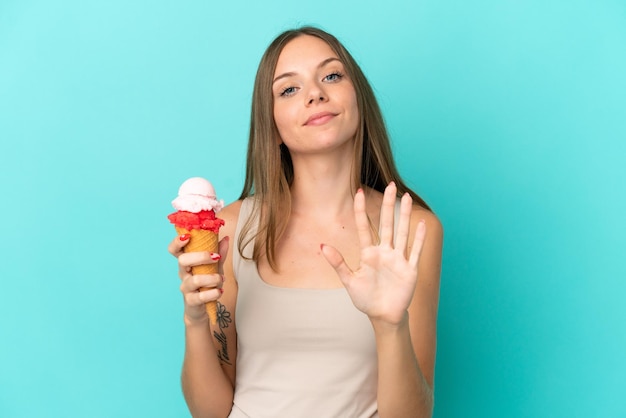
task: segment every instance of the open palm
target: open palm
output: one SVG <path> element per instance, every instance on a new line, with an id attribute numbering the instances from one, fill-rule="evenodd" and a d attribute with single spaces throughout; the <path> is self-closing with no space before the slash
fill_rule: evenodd
<path id="1" fill-rule="evenodd" d="M 396 199 L 396 186 L 392 183 L 385 189 L 380 218 L 380 243 L 374 244 L 366 212 L 365 197 L 362 191 L 356 192 L 354 205 L 355 217 L 361 247 L 360 266 L 354 272 L 349 268 L 340 252 L 331 246 L 323 246 L 323 255 L 337 272 L 355 306 L 371 318 L 392 324 L 398 324 L 404 316 L 412 299 L 417 282 L 417 266 L 425 235 L 425 225 L 423 221 L 419 222 L 408 259 L 406 255 L 412 206 L 412 200 L 408 194 L 402 197 L 399 218 L 394 242 L 394 210 Z"/>

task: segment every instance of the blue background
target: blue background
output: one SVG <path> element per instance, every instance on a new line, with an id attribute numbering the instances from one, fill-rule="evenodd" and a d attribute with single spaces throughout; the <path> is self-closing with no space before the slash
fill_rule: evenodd
<path id="1" fill-rule="evenodd" d="M 155 1 L 3 0 L 0 4 L 0 153 L 2 238 L 0 242 L 0 417 L 177 417 L 188 415 L 178 384 L 183 350 L 182 306 L 175 263 L 165 250 L 175 233 L 165 218 L 180 181 L 195 175 L 207 176 L 227 203 L 237 197 L 242 184 L 251 92 L 256 66 L 265 47 L 279 31 L 301 24 L 317 24 L 338 36 L 354 54 L 373 84 L 388 122 L 401 171 L 411 185 L 431 204 L 445 225 L 446 236 L 441 293 L 435 417 L 626 417 L 626 355 L 625 171 L 626 143 L 626 4 L 621 0 L 439 1 L 253 2 Z"/>

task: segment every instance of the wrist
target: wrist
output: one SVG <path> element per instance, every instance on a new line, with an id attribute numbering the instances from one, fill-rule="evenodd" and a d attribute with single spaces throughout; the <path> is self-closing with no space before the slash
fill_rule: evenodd
<path id="1" fill-rule="evenodd" d="M 378 318 L 370 318 L 373 327 L 376 335 L 391 335 L 396 334 L 408 329 L 409 322 L 409 318 L 408 311 L 405 311 L 399 321 L 394 321 L 392 322 L 384 319 Z"/>
<path id="2" fill-rule="evenodd" d="M 186 328 L 190 329 L 203 328 L 208 327 L 209 323 L 209 319 L 207 315 L 198 318 L 192 317 L 185 313 L 183 318 L 184 322 Z"/>

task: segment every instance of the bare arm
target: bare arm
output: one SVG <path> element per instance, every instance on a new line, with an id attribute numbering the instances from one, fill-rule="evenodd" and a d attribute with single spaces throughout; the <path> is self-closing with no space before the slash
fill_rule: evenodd
<path id="1" fill-rule="evenodd" d="M 405 315 L 401 322 L 394 327 L 386 323 L 373 321 L 376 336 L 379 367 L 378 398 L 380 416 L 384 418 L 391 417 L 431 417 L 434 405 L 434 377 L 436 346 L 436 329 L 443 234 L 441 225 L 433 214 L 414 210 L 414 216 L 426 220 L 426 236 L 418 266 L 418 280 L 413 298 Z"/>
<path id="2" fill-rule="evenodd" d="M 351 271 L 337 250 L 326 245 L 323 250 L 325 257 L 336 270 L 357 308 L 367 314 L 372 323 L 376 339 L 379 371 L 378 382 L 378 405 L 381 418 L 400 417 L 431 417 L 433 407 L 433 389 L 436 342 L 436 320 L 438 303 L 442 240 L 441 224 L 433 214 L 413 206 L 408 194 L 402 198 L 396 237 L 393 232 L 396 187 L 392 184 L 385 191 L 380 215 L 381 229 L 380 243 L 373 242 L 366 213 L 365 197 L 361 191 L 355 197 L 355 217 L 361 245 L 361 257 L 359 269 Z"/>
<path id="3" fill-rule="evenodd" d="M 235 379 L 236 335 L 234 315 L 237 292 L 237 286 L 233 274 L 232 264 L 225 256 L 233 250 L 233 240 L 224 237 L 233 237 L 239 205 L 235 203 L 221 211 L 219 216 L 227 222 L 220 232 L 220 273 L 223 273 L 224 281 L 221 274 L 209 275 L 190 275 L 191 266 L 216 262 L 211 258 L 211 254 L 200 252 L 182 254 L 184 243 L 177 238 L 170 244 L 169 251 L 179 258 L 181 287 L 185 303 L 185 354 L 181 378 L 183 392 L 189 409 L 193 417 L 226 417 L 232 409 Z M 218 324 L 211 325 L 204 307 L 205 302 L 218 299 Z M 199 292 L 199 287 L 217 287 L 214 289 Z"/>

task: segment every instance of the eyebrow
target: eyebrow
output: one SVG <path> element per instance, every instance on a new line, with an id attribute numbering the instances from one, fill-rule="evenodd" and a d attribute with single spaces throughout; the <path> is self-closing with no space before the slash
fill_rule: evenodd
<path id="1" fill-rule="evenodd" d="M 330 57 L 322 61 L 317 67 L 317 69 L 319 69 L 325 66 L 329 63 L 333 61 L 337 61 L 341 62 L 338 58 L 334 57 Z M 288 72 L 282 74 L 278 76 L 273 80 L 273 84 L 277 82 L 278 80 L 296 75 L 298 73 L 292 72 Z"/>

